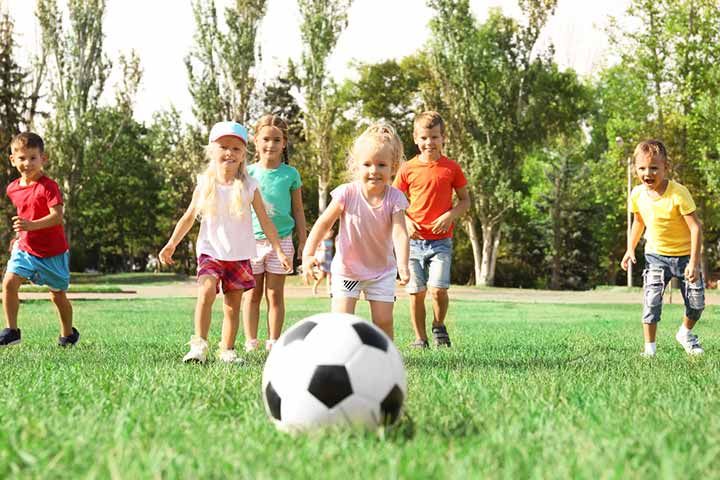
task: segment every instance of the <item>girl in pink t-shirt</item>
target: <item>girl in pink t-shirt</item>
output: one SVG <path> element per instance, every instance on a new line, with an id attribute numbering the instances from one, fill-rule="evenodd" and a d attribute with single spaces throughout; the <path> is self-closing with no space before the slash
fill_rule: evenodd
<path id="1" fill-rule="evenodd" d="M 348 170 L 353 181 L 340 186 L 331 193 L 331 203 L 313 226 L 303 252 L 303 273 L 307 283 L 314 279 L 314 268 L 319 263 L 315 255 L 318 245 L 325 234 L 339 218 L 340 222 L 336 244 L 337 250 L 331 266 L 332 312 L 353 313 L 361 291 L 370 304 L 372 321 L 392 338 L 393 334 L 393 309 L 395 298 L 395 280 L 399 273 L 401 286 L 409 281 L 409 240 L 405 225 L 404 211 L 409 205 L 403 193 L 390 185 L 392 175 L 397 171 L 403 159 L 403 148 L 400 140 L 392 127 L 386 124 L 373 124 L 354 141 L 348 161 Z"/>

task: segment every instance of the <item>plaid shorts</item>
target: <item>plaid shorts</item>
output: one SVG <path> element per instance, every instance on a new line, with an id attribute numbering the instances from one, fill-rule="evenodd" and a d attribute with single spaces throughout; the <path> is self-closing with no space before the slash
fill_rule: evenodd
<path id="1" fill-rule="evenodd" d="M 216 259 L 206 254 L 201 254 L 197 261 L 197 275 L 198 279 L 204 275 L 209 275 L 218 279 L 216 286 L 216 293 L 219 293 L 221 282 L 223 293 L 236 290 L 247 290 L 255 287 L 255 281 L 251 267 L 250 260 L 225 261 Z"/>

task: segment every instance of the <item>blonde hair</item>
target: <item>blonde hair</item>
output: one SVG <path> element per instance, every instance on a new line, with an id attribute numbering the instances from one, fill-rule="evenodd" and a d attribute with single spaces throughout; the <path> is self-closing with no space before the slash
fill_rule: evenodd
<path id="1" fill-rule="evenodd" d="M 197 182 L 199 193 L 197 211 L 199 215 L 209 217 L 217 216 L 217 167 L 212 156 L 212 149 L 218 147 L 212 144 L 205 146 L 205 155 L 208 160 L 208 164 L 204 172 L 197 175 Z M 246 182 L 248 179 L 245 160 L 243 159 L 233 182 L 231 199 L 229 211 L 232 216 L 243 217 L 249 210 L 249 202 L 244 201 L 246 193 Z"/>
<path id="2" fill-rule="evenodd" d="M 658 140 L 651 139 L 640 142 L 636 147 L 634 151 L 633 158 L 634 162 L 639 156 L 649 156 L 654 159 L 656 158 L 665 162 L 669 162 L 669 159 L 666 148 L 662 142 Z"/>
<path id="3" fill-rule="evenodd" d="M 288 163 L 287 153 L 288 135 L 288 131 L 289 129 L 286 121 L 280 116 L 273 114 L 264 114 L 257 122 L 254 128 L 254 135 L 258 135 L 262 128 L 268 126 L 278 128 L 282 133 L 285 143 L 285 147 L 283 150 L 283 160 Z M 256 149 L 255 154 L 255 158 L 260 157 Z"/>
<path id="4" fill-rule="evenodd" d="M 356 138 L 351 147 L 347 162 L 348 173 L 354 178 L 360 160 L 358 157 L 358 150 L 367 142 L 371 142 L 378 150 L 385 146 L 391 147 L 391 175 L 395 174 L 405 159 L 403 145 L 394 128 L 388 123 L 379 122 L 371 125 L 361 134 Z"/>
<path id="5" fill-rule="evenodd" d="M 434 111 L 426 111 L 417 115 L 414 120 L 413 124 L 413 128 L 414 132 L 417 128 L 424 128 L 431 129 L 436 126 L 440 126 L 441 135 L 445 135 L 445 123 L 441 116 L 438 112 Z"/>

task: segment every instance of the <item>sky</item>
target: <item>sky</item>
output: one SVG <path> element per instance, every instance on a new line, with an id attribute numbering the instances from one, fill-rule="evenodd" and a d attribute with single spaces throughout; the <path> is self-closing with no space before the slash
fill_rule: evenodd
<path id="1" fill-rule="evenodd" d="M 141 121 L 149 121 L 154 112 L 166 109 L 173 105 L 181 111 L 185 121 L 192 121 L 191 98 L 188 92 L 184 58 L 191 51 L 195 29 L 190 0 L 107 0 L 105 20 L 105 51 L 116 66 L 119 55 L 134 49 L 140 57 L 143 78 L 137 98 L 135 117 Z M 401 58 L 416 52 L 429 38 L 428 22 L 433 15 L 425 0 L 354 0 L 350 10 L 348 26 L 339 39 L 334 52 L 328 62 L 329 71 L 337 81 L 353 77 L 354 72 L 350 65 L 354 61 L 369 63 Z M 554 43 L 556 59 L 561 68 L 574 68 L 580 75 L 588 75 L 599 68 L 612 57 L 604 30 L 609 14 L 621 18 L 629 0 L 559 0 L 555 16 L 551 18 L 540 40 L 541 44 Z M 302 49 L 299 27 L 300 17 L 295 0 L 268 0 L 266 15 L 259 29 L 259 39 L 263 57 L 256 75 L 261 82 L 273 79 L 283 70 L 288 58 L 299 60 Z M 39 28 L 34 16 L 35 2 L 27 0 L 0 0 L 0 10 L 7 9 L 14 20 L 20 63 L 25 65 L 32 53 L 38 51 Z M 471 0 L 471 7 L 479 20 L 485 19 L 490 8 L 500 7 L 504 14 L 521 19 L 521 12 L 515 0 Z M 109 99 L 120 74 L 116 67 L 107 85 Z M 232 4 L 233 0 L 215 0 L 219 11 Z"/>

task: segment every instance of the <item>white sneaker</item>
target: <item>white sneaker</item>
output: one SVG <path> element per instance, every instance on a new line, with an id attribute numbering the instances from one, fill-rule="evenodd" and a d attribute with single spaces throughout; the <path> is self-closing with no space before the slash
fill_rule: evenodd
<path id="1" fill-rule="evenodd" d="M 192 362 L 204 363 L 207 359 L 208 346 L 208 342 L 200 336 L 193 335 L 189 343 L 190 347 L 190 351 L 183 357 L 183 362 L 187 363 Z"/>
<path id="2" fill-rule="evenodd" d="M 268 352 L 270 352 L 277 340 L 269 339 L 265 341 L 265 350 Z"/>
<path id="3" fill-rule="evenodd" d="M 248 339 L 250 340 L 246 340 L 244 347 L 245 351 L 247 352 L 251 352 L 257 350 L 259 343 L 257 339 Z"/>
<path id="4" fill-rule="evenodd" d="M 704 351 L 700 344 L 698 336 L 690 332 L 684 335 L 680 332 L 678 332 L 675 338 L 681 345 L 689 355 L 702 355 Z"/>
<path id="5" fill-rule="evenodd" d="M 221 346 L 218 352 L 218 356 L 219 360 L 225 363 L 242 363 L 243 361 L 237 354 L 236 349 L 223 349 Z"/>

